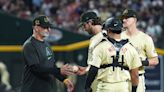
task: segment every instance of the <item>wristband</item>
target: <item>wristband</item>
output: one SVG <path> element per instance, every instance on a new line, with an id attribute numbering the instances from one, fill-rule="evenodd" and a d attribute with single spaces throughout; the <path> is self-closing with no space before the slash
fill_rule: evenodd
<path id="1" fill-rule="evenodd" d="M 136 92 L 137 88 L 137 86 L 132 86 L 132 92 Z"/>
<path id="2" fill-rule="evenodd" d="M 149 66 L 149 62 L 147 58 L 146 60 L 142 61 L 141 61 L 143 66 Z"/>

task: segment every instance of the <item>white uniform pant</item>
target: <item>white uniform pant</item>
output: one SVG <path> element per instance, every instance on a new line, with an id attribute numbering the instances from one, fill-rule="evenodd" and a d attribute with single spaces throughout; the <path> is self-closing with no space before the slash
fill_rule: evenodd
<path id="1" fill-rule="evenodd" d="M 91 86 L 92 90 L 92 92 L 96 92 L 97 88 L 98 81 L 95 79 L 92 84 Z"/>
<path id="2" fill-rule="evenodd" d="M 146 89 L 145 84 L 145 79 L 144 74 L 140 76 L 139 77 L 139 83 L 137 88 L 137 92 L 145 92 Z"/>
<path id="3" fill-rule="evenodd" d="M 143 74 L 139 76 L 139 83 L 137 88 L 137 92 L 145 92 L 146 89 L 145 84 L 145 79 L 144 74 Z M 129 86 L 130 84 L 129 89 L 130 92 L 131 92 L 132 88 L 131 89 L 132 85 L 131 81 L 129 81 Z"/>

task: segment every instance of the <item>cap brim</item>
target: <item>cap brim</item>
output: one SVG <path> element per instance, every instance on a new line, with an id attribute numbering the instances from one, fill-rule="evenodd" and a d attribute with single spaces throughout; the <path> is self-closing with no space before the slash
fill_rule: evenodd
<path id="1" fill-rule="evenodd" d="M 123 15 L 122 14 L 121 19 L 124 19 L 132 17 L 137 18 L 136 16 L 132 15 Z"/>
<path id="2" fill-rule="evenodd" d="M 121 15 L 121 19 L 127 18 L 127 15 Z"/>
<path id="3" fill-rule="evenodd" d="M 49 24 L 40 25 L 41 27 L 46 28 L 53 28 L 53 25 L 49 23 Z"/>

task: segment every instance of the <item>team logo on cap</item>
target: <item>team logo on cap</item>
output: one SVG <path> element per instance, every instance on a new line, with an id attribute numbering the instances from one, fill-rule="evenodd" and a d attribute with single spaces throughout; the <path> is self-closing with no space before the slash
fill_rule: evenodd
<path id="1" fill-rule="evenodd" d="M 40 24 L 39 20 L 35 20 L 35 25 L 40 25 Z"/>
<path id="2" fill-rule="evenodd" d="M 44 20 L 44 22 L 48 22 L 49 21 L 48 17 L 45 17 Z"/>
<path id="3" fill-rule="evenodd" d="M 118 24 L 116 23 L 114 24 L 115 28 Z"/>
<path id="4" fill-rule="evenodd" d="M 128 14 L 128 10 L 126 10 L 128 9 L 124 10 L 123 14 Z"/>

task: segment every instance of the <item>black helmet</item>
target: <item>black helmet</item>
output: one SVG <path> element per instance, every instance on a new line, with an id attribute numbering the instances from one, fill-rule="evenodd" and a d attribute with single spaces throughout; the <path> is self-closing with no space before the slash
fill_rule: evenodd
<path id="1" fill-rule="evenodd" d="M 113 18 L 108 18 L 103 24 L 103 29 L 108 30 L 106 31 L 110 30 L 114 33 L 121 33 L 122 27 L 123 27 L 122 22 L 120 19 L 115 18 L 111 17 Z"/>

